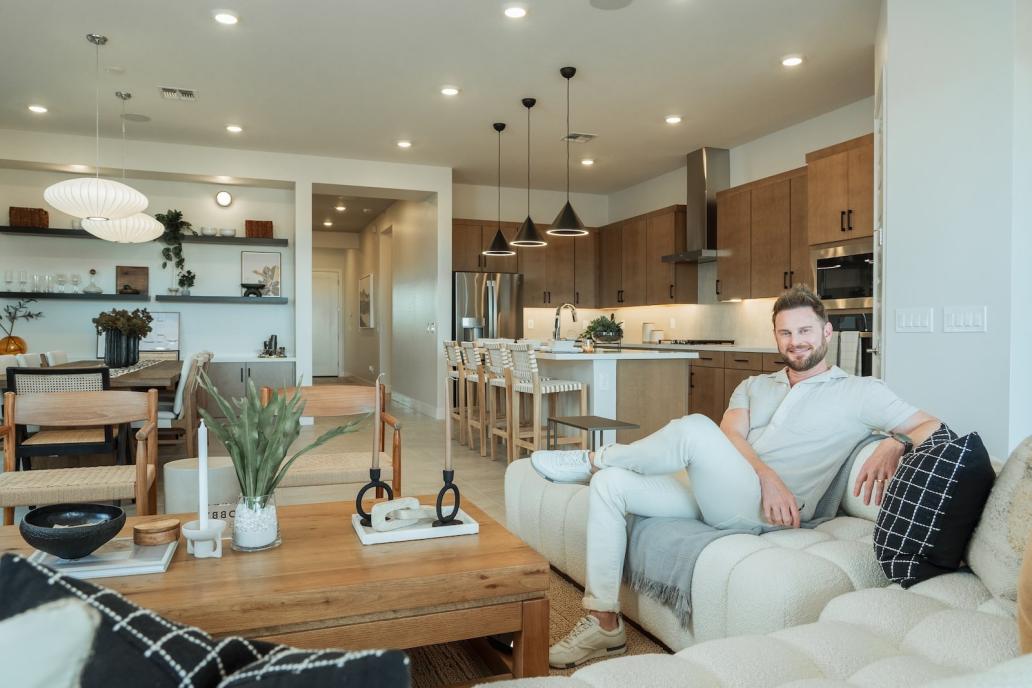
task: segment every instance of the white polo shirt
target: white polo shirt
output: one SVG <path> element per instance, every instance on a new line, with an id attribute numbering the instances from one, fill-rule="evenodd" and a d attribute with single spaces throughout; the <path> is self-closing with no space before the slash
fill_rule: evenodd
<path id="1" fill-rule="evenodd" d="M 731 396 L 729 409 L 748 409 L 750 427 L 747 440 L 765 464 L 774 470 L 802 504 L 801 519 L 808 520 L 853 447 L 873 431 L 890 431 L 908 420 L 919 409 L 901 400 L 879 379 L 849 375 L 835 365 L 830 370 L 790 386 L 786 370 L 751 377 L 740 383 Z"/>

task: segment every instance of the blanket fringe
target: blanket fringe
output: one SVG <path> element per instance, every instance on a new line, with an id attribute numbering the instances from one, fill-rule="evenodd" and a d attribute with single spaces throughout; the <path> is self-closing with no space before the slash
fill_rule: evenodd
<path id="1" fill-rule="evenodd" d="M 690 626 L 692 610 L 689 596 L 676 587 L 649 579 L 639 572 L 632 572 L 629 576 L 625 575 L 625 580 L 635 592 L 642 593 L 672 610 L 677 618 L 682 629 L 688 631 Z"/>

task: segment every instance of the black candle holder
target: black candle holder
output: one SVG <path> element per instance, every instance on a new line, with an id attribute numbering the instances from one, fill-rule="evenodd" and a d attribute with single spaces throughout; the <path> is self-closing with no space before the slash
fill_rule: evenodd
<path id="1" fill-rule="evenodd" d="M 458 486 L 453 482 L 454 474 L 454 470 L 444 470 L 443 475 L 444 485 L 439 492 L 436 501 L 436 508 L 437 520 L 432 523 L 433 527 L 442 527 L 449 526 L 460 525 L 464 522 L 456 518 L 460 508 L 460 492 Z M 448 492 L 454 492 L 454 503 L 453 508 L 450 514 L 445 516 L 442 510 L 443 499 Z"/>
<path id="2" fill-rule="evenodd" d="M 385 490 L 389 500 L 393 499 L 394 495 L 391 486 L 381 480 L 381 468 L 370 468 L 370 480 L 359 492 L 356 498 L 356 512 L 360 517 L 360 522 L 362 526 L 371 527 L 372 523 L 370 514 L 364 511 L 362 504 L 365 493 L 371 489 L 380 488 Z M 438 507 L 438 515 L 441 511 Z M 438 501 L 440 504 L 440 496 Z"/>

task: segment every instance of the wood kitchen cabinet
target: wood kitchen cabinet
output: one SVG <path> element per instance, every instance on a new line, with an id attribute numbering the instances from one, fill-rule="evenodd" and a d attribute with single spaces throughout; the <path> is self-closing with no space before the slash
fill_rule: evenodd
<path id="1" fill-rule="evenodd" d="M 484 263 L 484 258 L 481 254 L 483 244 L 482 237 L 482 226 L 479 222 L 468 220 L 454 220 L 452 231 L 452 270 L 458 272 L 475 272 L 485 270 Z"/>
<path id="2" fill-rule="evenodd" d="M 751 190 L 750 217 L 750 292 L 752 298 L 776 297 L 785 289 L 796 283 L 813 283 L 809 273 L 809 249 L 807 229 L 807 168 L 804 167 L 749 184 Z"/>
<path id="3" fill-rule="evenodd" d="M 600 229 L 599 246 L 600 253 L 599 268 L 599 289 L 598 306 L 603 307 L 615 307 L 620 305 L 620 294 L 622 279 L 622 226 L 619 222 Z"/>
<path id="4" fill-rule="evenodd" d="M 718 238 L 718 247 L 721 253 L 718 257 L 716 295 L 720 301 L 751 298 L 751 190 L 728 189 L 717 194 Z"/>
<path id="5" fill-rule="evenodd" d="M 548 236 L 548 244 L 545 248 L 545 265 L 547 305 L 552 306 L 558 306 L 564 303 L 573 303 L 575 298 L 575 254 L 576 242 L 582 241 L 583 237 L 556 236 Z"/>
<path id="6" fill-rule="evenodd" d="M 549 305 L 548 290 L 548 266 L 547 253 L 550 246 L 536 247 L 517 248 L 519 272 L 523 274 L 522 300 L 525 307 L 545 307 Z"/>
<path id="7" fill-rule="evenodd" d="M 719 424 L 726 408 L 724 401 L 724 369 L 699 365 L 694 359 L 689 365 L 689 412 L 702 414 Z"/>
<path id="8" fill-rule="evenodd" d="M 621 250 L 621 282 L 619 302 L 623 306 L 631 306 L 644 305 L 646 301 L 645 259 L 646 251 L 646 219 L 642 217 L 636 217 L 622 223 Z"/>
<path id="9" fill-rule="evenodd" d="M 600 231 L 596 229 L 588 229 L 589 235 L 575 238 L 574 259 L 574 295 L 573 302 L 576 307 L 593 308 L 598 306 L 598 292 L 599 272 L 598 268 Z"/>
<path id="10" fill-rule="evenodd" d="M 808 182 L 808 232 L 810 244 L 820 244 L 873 235 L 873 133 L 807 154 Z"/>
<path id="11" fill-rule="evenodd" d="M 789 285 L 802 284 L 814 289 L 814 276 L 810 262 L 808 222 L 808 175 L 805 173 L 790 179 L 790 242 Z"/>

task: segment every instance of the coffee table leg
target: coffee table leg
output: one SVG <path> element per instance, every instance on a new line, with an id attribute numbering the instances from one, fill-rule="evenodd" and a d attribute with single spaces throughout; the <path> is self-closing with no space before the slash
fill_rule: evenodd
<path id="1" fill-rule="evenodd" d="M 522 629 L 514 635 L 513 658 L 513 673 L 516 678 L 543 676 L 548 676 L 549 604 L 547 598 L 522 602 Z"/>

